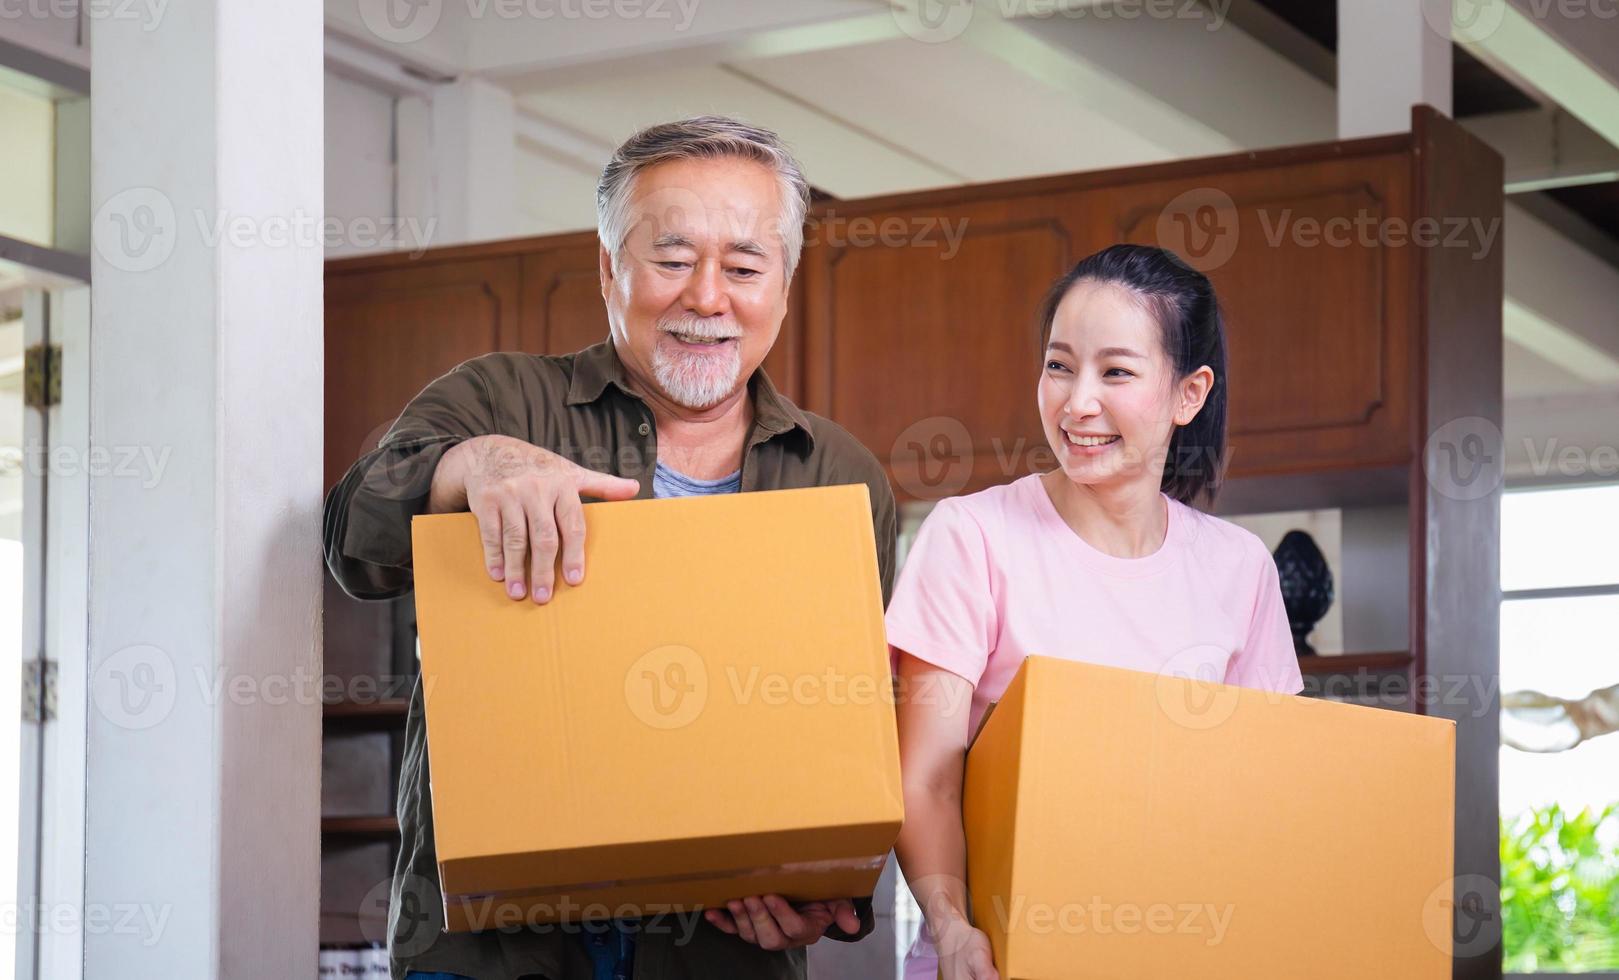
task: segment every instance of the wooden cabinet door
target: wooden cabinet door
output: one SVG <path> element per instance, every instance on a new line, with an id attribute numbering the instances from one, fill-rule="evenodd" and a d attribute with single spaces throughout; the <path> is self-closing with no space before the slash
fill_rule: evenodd
<path id="1" fill-rule="evenodd" d="M 999 483 L 1054 465 L 1039 423 L 1035 396 L 1042 356 L 1035 313 L 1051 282 L 1096 244 L 1089 239 L 1097 224 L 1088 192 L 1015 195 L 986 200 L 947 191 L 895 199 L 840 203 L 821 215 L 801 273 L 805 294 L 803 350 L 804 404 L 844 425 L 887 466 L 897 494 L 906 499 L 934 499 Z"/>
<path id="2" fill-rule="evenodd" d="M 1405 243 L 1412 213 L 1408 156 L 1388 154 L 1203 174 L 1117 186 L 1108 192 L 1109 215 L 1104 232 L 1116 241 L 1157 244 L 1173 249 L 1210 276 L 1223 303 L 1228 337 L 1230 476 L 1241 477 L 1403 464 L 1410 459 L 1415 247 Z"/>
<path id="3" fill-rule="evenodd" d="M 537 354 L 567 354 L 596 344 L 608 338 L 608 322 L 600 285 L 597 244 L 594 234 L 577 234 L 536 241 L 522 256 L 522 297 L 519 348 L 527 352 Z"/>
<path id="4" fill-rule="evenodd" d="M 391 266 L 360 259 L 351 269 L 338 262 L 326 277 L 325 372 L 325 480 L 328 487 L 338 481 L 353 462 L 376 445 L 408 401 L 433 380 L 464 360 L 492 351 L 515 348 L 518 341 L 519 260 L 514 257 L 414 261 Z"/>

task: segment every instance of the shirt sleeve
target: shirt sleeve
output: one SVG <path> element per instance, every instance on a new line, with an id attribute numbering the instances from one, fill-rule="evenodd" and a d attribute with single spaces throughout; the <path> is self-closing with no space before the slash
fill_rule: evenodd
<path id="1" fill-rule="evenodd" d="M 1259 565 L 1257 593 L 1244 645 L 1234 655 L 1228 665 L 1224 683 L 1232 685 L 1287 694 L 1298 694 L 1303 688 L 1302 677 L 1283 603 L 1276 566 L 1270 555 L 1265 552 Z"/>
<path id="2" fill-rule="evenodd" d="M 429 384 L 406 408 L 375 449 L 361 457 L 326 495 L 323 518 L 323 544 L 328 567 L 347 593 L 358 599 L 385 599 L 400 596 L 412 587 L 410 519 L 426 511 L 433 474 L 445 453 L 463 440 L 497 432 L 488 380 L 469 360 Z"/>
<path id="3" fill-rule="evenodd" d="M 900 651 L 960 676 L 976 686 L 984 673 L 998 633 L 998 614 L 993 595 L 987 543 L 981 526 L 959 502 L 948 499 L 939 502 L 927 517 L 907 555 L 887 611 L 886 624 L 892 665 L 896 667 Z"/>

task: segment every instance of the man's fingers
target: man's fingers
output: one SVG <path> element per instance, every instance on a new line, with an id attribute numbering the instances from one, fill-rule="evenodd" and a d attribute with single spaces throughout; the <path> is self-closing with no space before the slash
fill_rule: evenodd
<path id="1" fill-rule="evenodd" d="M 757 944 L 757 940 L 751 919 L 743 903 L 738 900 L 731 900 L 727 905 L 741 938 L 748 942 Z"/>
<path id="2" fill-rule="evenodd" d="M 477 521 L 484 553 L 486 568 L 494 581 L 502 581 L 504 577 L 505 563 L 503 546 L 502 517 L 498 506 L 485 504 L 473 511 Z"/>
<path id="3" fill-rule="evenodd" d="M 562 487 L 558 493 L 555 509 L 556 524 L 561 538 L 562 562 L 562 575 L 570 585 L 577 585 L 582 582 L 584 571 L 584 554 L 585 522 L 583 510 L 578 494 L 572 487 Z"/>
<path id="4" fill-rule="evenodd" d="M 738 929 L 732 917 L 728 911 L 721 909 L 711 908 L 704 911 L 705 919 L 717 929 L 730 935 L 738 935 Z"/>
<path id="5" fill-rule="evenodd" d="M 532 566 L 530 587 L 534 602 L 543 603 L 549 601 L 554 585 L 555 566 L 559 543 L 559 537 L 554 510 L 556 498 L 545 494 L 539 500 L 530 502 L 527 507 L 529 544 Z"/>
<path id="6" fill-rule="evenodd" d="M 787 947 L 787 939 L 782 933 L 775 920 L 760 898 L 751 896 L 743 900 L 755 934 L 758 938 L 758 945 L 767 950 L 779 950 Z"/>
<path id="7" fill-rule="evenodd" d="M 830 903 L 833 921 L 846 933 L 853 934 L 859 931 L 861 924 L 859 915 L 852 901 L 847 899 L 839 899 Z"/>
<path id="8" fill-rule="evenodd" d="M 578 494 L 605 500 L 624 500 L 636 498 L 640 489 L 640 483 L 636 480 L 618 477 L 581 467 L 577 469 L 574 480 Z"/>
<path id="9" fill-rule="evenodd" d="M 771 895 L 763 897 L 762 902 L 780 929 L 788 939 L 797 942 L 807 939 L 818 925 L 824 932 L 824 923 L 816 922 L 821 917 L 815 916 L 812 912 L 802 915 L 780 896 Z"/>
<path id="10" fill-rule="evenodd" d="M 528 543 L 528 533 L 521 505 L 514 500 L 500 505 L 500 536 L 507 591 L 508 596 L 514 599 L 522 599 L 525 595 L 525 561 Z"/>

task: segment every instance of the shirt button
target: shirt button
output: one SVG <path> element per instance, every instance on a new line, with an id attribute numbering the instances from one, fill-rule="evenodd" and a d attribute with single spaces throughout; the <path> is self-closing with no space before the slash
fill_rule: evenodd
<path id="1" fill-rule="evenodd" d="M 639 425 L 637 430 L 639 435 L 646 436 L 650 434 L 651 430 L 649 423 L 643 421 Z"/>

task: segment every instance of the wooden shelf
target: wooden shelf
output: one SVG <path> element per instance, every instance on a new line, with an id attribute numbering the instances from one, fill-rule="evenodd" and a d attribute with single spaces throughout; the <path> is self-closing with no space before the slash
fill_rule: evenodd
<path id="1" fill-rule="evenodd" d="M 1412 662 L 1412 654 L 1403 651 L 1350 654 L 1300 656 L 1298 660 L 1301 673 L 1308 675 L 1347 674 L 1364 670 L 1370 672 L 1389 672 L 1406 670 Z"/>
<path id="2" fill-rule="evenodd" d="M 323 837 L 376 838 L 391 838 L 400 834 L 396 818 L 390 814 L 380 816 L 336 817 L 323 817 L 321 821 L 321 832 Z"/>

